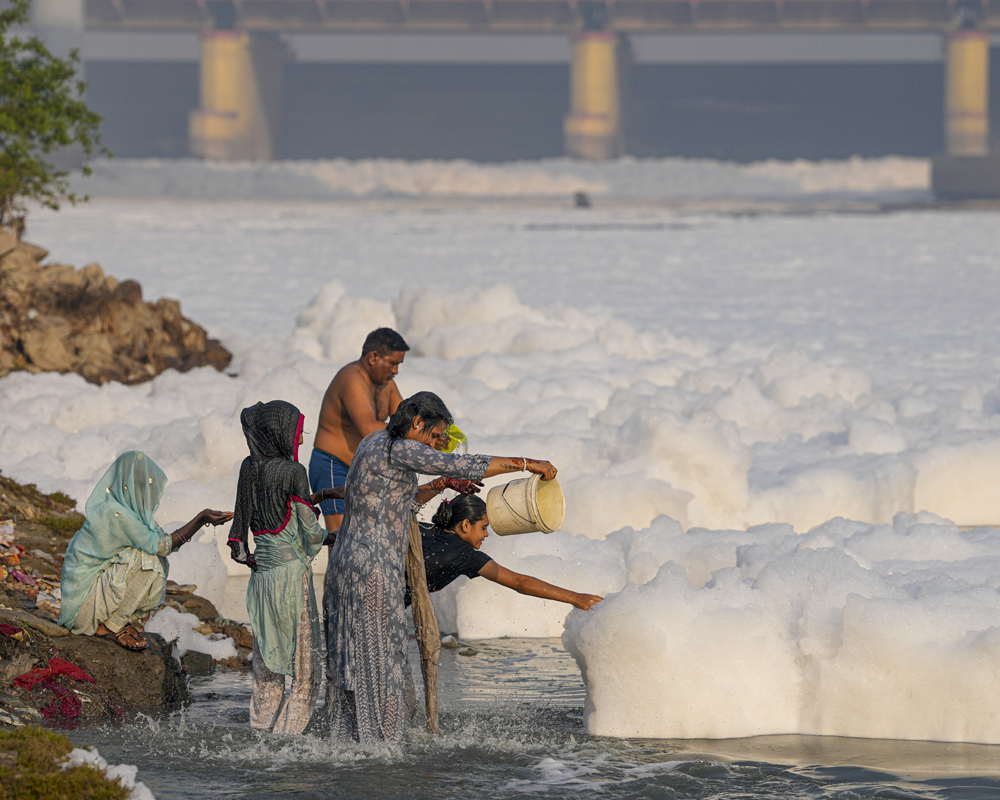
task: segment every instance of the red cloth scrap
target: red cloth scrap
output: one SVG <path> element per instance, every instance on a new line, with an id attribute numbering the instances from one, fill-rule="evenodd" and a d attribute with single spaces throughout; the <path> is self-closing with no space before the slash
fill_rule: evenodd
<path id="1" fill-rule="evenodd" d="M 48 665 L 53 674 L 64 675 L 79 680 L 92 682 L 96 682 L 87 672 L 65 660 L 57 657 L 48 660 Z"/>
<path id="2" fill-rule="evenodd" d="M 12 625 L 4 624 L 0 624 L 0 634 L 10 637 L 14 637 L 19 634 L 23 633 L 23 629 Z"/>
<path id="3" fill-rule="evenodd" d="M 44 680 L 42 685 L 54 693 L 56 697 L 49 705 L 40 709 L 41 713 L 47 718 L 65 717 L 70 719 L 78 717 L 82 712 L 82 702 L 72 690 L 62 685 L 53 676 Z"/>
<path id="4" fill-rule="evenodd" d="M 40 682 L 49 678 L 52 674 L 51 670 L 45 668 L 37 667 L 17 677 L 13 681 L 14 685 L 26 689 L 31 690 Z"/>
<path id="5" fill-rule="evenodd" d="M 14 679 L 13 683 L 17 686 L 30 690 L 43 681 L 55 675 L 62 675 L 83 681 L 96 682 L 89 674 L 80 668 L 63 659 L 57 657 L 48 660 L 48 668 L 37 667 Z"/>

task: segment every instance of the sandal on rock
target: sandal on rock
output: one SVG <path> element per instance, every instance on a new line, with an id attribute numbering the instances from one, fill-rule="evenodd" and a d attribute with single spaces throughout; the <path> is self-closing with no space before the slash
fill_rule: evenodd
<path id="1" fill-rule="evenodd" d="M 141 642 L 143 648 L 149 645 L 144 633 L 144 627 L 141 623 L 137 624 L 131 622 L 126 625 L 132 636 L 139 642 Z"/>
<path id="2" fill-rule="evenodd" d="M 106 639 L 114 642 L 123 648 L 130 651 L 137 652 L 146 649 L 148 642 L 130 625 L 124 626 L 116 633 L 109 630 L 105 633 L 100 633 L 94 634 L 100 638 Z"/>

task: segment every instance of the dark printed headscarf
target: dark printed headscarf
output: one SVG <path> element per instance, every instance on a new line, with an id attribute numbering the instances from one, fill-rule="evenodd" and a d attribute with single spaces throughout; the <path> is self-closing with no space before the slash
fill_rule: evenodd
<path id="1" fill-rule="evenodd" d="M 233 521 L 229 541 L 233 560 L 255 567 L 248 547 L 249 531 L 278 531 L 285 525 L 293 495 L 308 502 L 310 490 L 306 468 L 298 462 L 298 441 L 304 418 L 295 406 L 285 401 L 274 401 L 245 408 L 241 413 L 241 421 L 251 454 L 241 464 Z"/>

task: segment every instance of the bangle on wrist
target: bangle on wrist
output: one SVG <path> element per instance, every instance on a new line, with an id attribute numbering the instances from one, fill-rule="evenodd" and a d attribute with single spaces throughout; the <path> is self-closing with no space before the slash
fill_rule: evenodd
<path id="1" fill-rule="evenodd" d="M 522 471 L 527 471 L 527 459 L 524 457 L 522 457 Z"/>

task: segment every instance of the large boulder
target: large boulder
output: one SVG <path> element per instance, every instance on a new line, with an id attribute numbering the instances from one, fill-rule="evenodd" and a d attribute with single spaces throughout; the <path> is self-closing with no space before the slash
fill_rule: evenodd
<path id="1" fill-rule="evenodd" d="M 149 380 L 167 369 L 183 370 L 209 365 L 221 371 L 231 362 L 231 355 L 217 340 L 209 339 L 204 329 L 182 315 L 177 300 L 161 299 L 154 303 L 144 302 L 140 285 L 134 280 L 121 281 L 106 275 L 98 264 L 89 264 L 78 270 L 68 265 L 43 263 L 49 253 L 0 228 L 0 378 L 14 370 L 73 372 L 98 385 L 112 380 L 130 384 Z"/>

